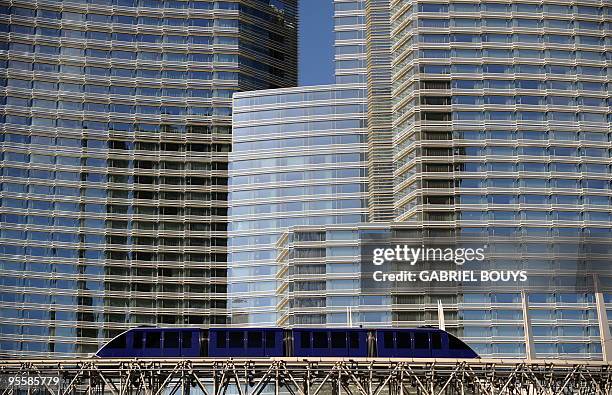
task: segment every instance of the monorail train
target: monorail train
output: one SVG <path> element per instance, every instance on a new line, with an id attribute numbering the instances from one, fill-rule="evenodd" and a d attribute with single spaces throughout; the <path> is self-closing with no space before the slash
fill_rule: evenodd
<path id="1" fill-rule="evenodd" d="M 119 335 L 100 348 L 95 355 L 100 358 L 175 358 L 181 357 L 226 358 L 312 357 L 346 357 L 357 358 L 361 357 L 382 358 L 480 358 L 477 354 L 462 341 L 447 332 L 434 328 L 414 328 L 410 329 L 390 328 L 386 329 L 338 328 L 331 329 L 317 328 L 284 329 L 276 328 L 213 328 L 209 329 L 189 328 L 155 328 L 141 327 L 129 330 Z"/>

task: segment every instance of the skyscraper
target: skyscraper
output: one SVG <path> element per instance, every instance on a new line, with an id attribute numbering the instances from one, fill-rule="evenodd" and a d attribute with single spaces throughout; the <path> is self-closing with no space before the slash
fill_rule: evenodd
<path id="1" fill-rule="evenodd" d="M 231 141 L 231 97 L 235 91 L 295 86 L 297 79 L 297 0 L 186 1 L 120 0 L 68 0 L 43 2 L 14 1 L 0 7 L 0 73 L 2 132 L 2 179 L 0 233 L 0 355 L 71 355 L 92 353 L 105 340 L 132 326 L 146 324 L 175 325 L 213 325 L 226 323 L 227 158 Z"/>
<path id="2" fill-rule="evenodd" d="M 365 91 L 360 84 L 292 88 L 235 94 L 233 148 L 230 165 L 231 180 L 230 193 L 230 299 L 233 325 L 246 326 L 275 326 L 279 320 L 277 286 L 276 243 L 284 231 L 294 226 L 305 225 L 352 224 L 367 221 L 367 195 L 366 102 Z"/>
<path id="3" fill-rule="evenodd" d="M 393 128 L 394 143 L 395 221 L 462 235 L 500 236 L 505 238 L 575 236 L 579 237 L 610 236 L 610 102 L 610 6 L 598 1 L 571 5 L 565 2 L 437 2 L 393 1 L 391 5 Z M 570 353 L 594 358 L 601 357 L 594 294 L 570 295 L 554 292 L 524 296 L 530 304 L 536 355 L 553 357 Z M 490 289 L 479 294 L 465 295 L 463 301 L 472 306 L 460 314 L 465 336 L 480 344 L 482 354 L 512 354 L 512 337 L 520 340 L 520 333 L 512 330 L 512 321 L 525 320 L 516 295 L 499 295 Z M 503 308 L 504 300 L 515 304 L 515 309 Z M 526 252 L 518 249 L 517 260 Z M 559 264 L 559 260 L 550 260 L 549 265 Z"/>
<path id="4" fill-rule="evenodd" d="M 598 219 L 596 195 L 608 195 L 608 157 L 609 107 L 607 103 L 609 74 L 606 66 L 610 58 L 605 45 L 609 40 L 610 22 L 603 17 L 611 11 L 597 2 L 590 5 L 535 4 L 519 1 L 508 3 L 422 3 L 405 1 L 394 4 L 391 20 L 397 22 L 393 34 L 394 131 L 396 151 L 396 220 L 442 223 L 452 221 L 485 221 L 484 216 L 496 216 L 494 206 L 524 204 L 533 206 L 533 212 L 519 214 L 518 207 L 503 215 L 506 220 L 539 221 L 569 221 L 568 225 L 601 220 L 608 224 L 608 216 Z M 416 165 L 416 157 L 423 163 L 418 165 L 420 181 L 402 175 Z M 548 214 L 551 204 L 559 205 L 555 219 Z M 584 199 L 585 210 L 574 212 Z M 418 194 L 409 193 L 414 185 L 420 190 Z M 530 189 L 528 196 L 522 196 L 521 191 Z M 510 193 L 515 197 L 503 196 L 502 190 Z M 456 209 L 459 203 L 463 208 L 459 214 Z"/>

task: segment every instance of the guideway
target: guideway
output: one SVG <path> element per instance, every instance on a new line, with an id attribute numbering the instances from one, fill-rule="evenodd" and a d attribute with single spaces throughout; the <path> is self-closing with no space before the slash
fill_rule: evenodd
<path id="1" fill-rule="evenodd" d="M 262 394 L 315 395 L 568 395 L 612 395 L 612 365 L 604 362 L 586 361 L 474 359 L 465 360 L 435 359 L 354 359 L 320 358 L 314 359 L 281 358 L 243 360 L 211 359 L 159 359 L 139 360 L 117 359 L 33 360 L 0 361 L 0 395 L 27 394 L 152 395 L 258 395 Z"/>

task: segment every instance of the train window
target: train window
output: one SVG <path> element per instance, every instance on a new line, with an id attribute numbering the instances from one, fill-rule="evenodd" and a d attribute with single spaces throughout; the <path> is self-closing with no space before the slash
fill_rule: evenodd
<path id="1" fill-rule="evenodd" d="M 301 333 L 300 331 L 301 337 L 301 339 L 300 344 L 301 348 L 311 348 L 310 333 L 311 332 L 303 331 Z"/>
<path id="2" fill-rule="evenodd" d="M 243 332 L 239 332 L 233 331 L 229 333 L 229 347 L 232 348 L 243 348 L 244 346 L 244 339 Z"/>
<path id="3" fill-rule="evenodd" d="M 449 345 L 449 349 L 457 350 L 461 350 L 468 349 L 467 345 L 460 340 L 453 336 L 448 335 Z"/>
<path id="4" fill-rule="evenodd" d="M 276 337 L 274 332 L 266 332 L 266 347 L 271 348 L 275 347 L 276 341 Z"/>
<path id="5" fill-rule="evenodd" d="M 263 337 L 261 332 L 248 332 L 247 337 L 247 347 L 250 348 L 259 348 L 263 347 Z"/>
<path id="6" fill-rule="evenodd" d="M 352 348 L 359 348 L 359 338 L 358 333 L 352 332 L 350 332 L 349 335 L 349 347 Z"/>
<path id="7" fill-rule="evenodd" d="M 165 332 L 164 335 L 164 348 L 178 348 L 179 346 L 179 332 L 171 331 L 173 332 Z"/>
<path id="8" fill-rule="evenodd" d="M 327 332 L 313 332 L 313 348 L 327 348 L 329 347 L 328 343 L 328 339 Z"/>
<path id="9" fill-rule="evenodd" d="M 340 332 L 332 332 L 331 335 L 331 347 L 334 348 L 346 348 L 347 344 L 346 333 Z"/>
<path id="10" fill-rule="evenodd" d="M 411 342 L 410 333 L 408 332 L 397 332 L 396 337 L 397 335 L 397 348 L 400 349 L 410 349 L 411 347 Z"/>
<path id="11" fill-rule="evenodd" d="M 216 347 L 219 348 L 226 348 L 226 332 L 224 331 L 219 331 L 217 334 L 217 342 Z"/>
<path id="12" fill-rule="evenodd" d="M 182 347 L 185 348 L 191 348 L 192 344 L 192 332 L 182 332 Z"/>
<path id="13" fill-rule="evenodd" d="M 432 333 L 431 336 L 431 348 L 434 349 L 441 349 L 442 347 L 442 342 L 441 335 L 438 333 Z"/>
<path id="14" fill-rule="evenodd" d="M 384 347 L 387 348 L 394 348 L 393 335 L 393 333 L 391 332 L 384 332 Z"/>
<path id="15" fill-rule="evenodd" d="M 428 349 L 429 347 L 429 337 L 427 333 L 423 332 L 416 332 L 414 336 L 415 346 L 416 349 Z"/>
<path id="16" fill-rule="evenodd" d="M 148 332 L 146 335 L 145 344 L 146 342 L 146 348 L 160 348 L 161 339 L 161 335 L 160 332 Z"/>
<path id="17" fill-rule="evenodd" d="M 134 348 L 138 349 L 143 347 L 143 333 L 139 331 L 137 331 L 133 333 L 133 344 Z"/>
<path id="18" fill-rule="evenodd" d="M 127 335 L 123 334 L 118 337 L 114 339 L 109 343 L 108 347 L 114 349 L 125 349 L 126 347 L 126 336 Z"/>

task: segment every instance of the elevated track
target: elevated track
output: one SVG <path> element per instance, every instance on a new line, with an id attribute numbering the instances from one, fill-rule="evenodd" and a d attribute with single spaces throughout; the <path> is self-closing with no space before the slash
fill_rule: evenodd
<path id="1" fill-rule="evenodd" d="M 484 359 L 480 360 L 404 359 L 273 358 L 269 359 L 112 359 L 0 360 L 0 395 L 35 394 L 69 395 L 74 394 L 100 395 L 104 394 L 121 395 L 264 395 L 467 395 L 612 395 L 612 364 L 591 361 L 525 360 Z"/>

